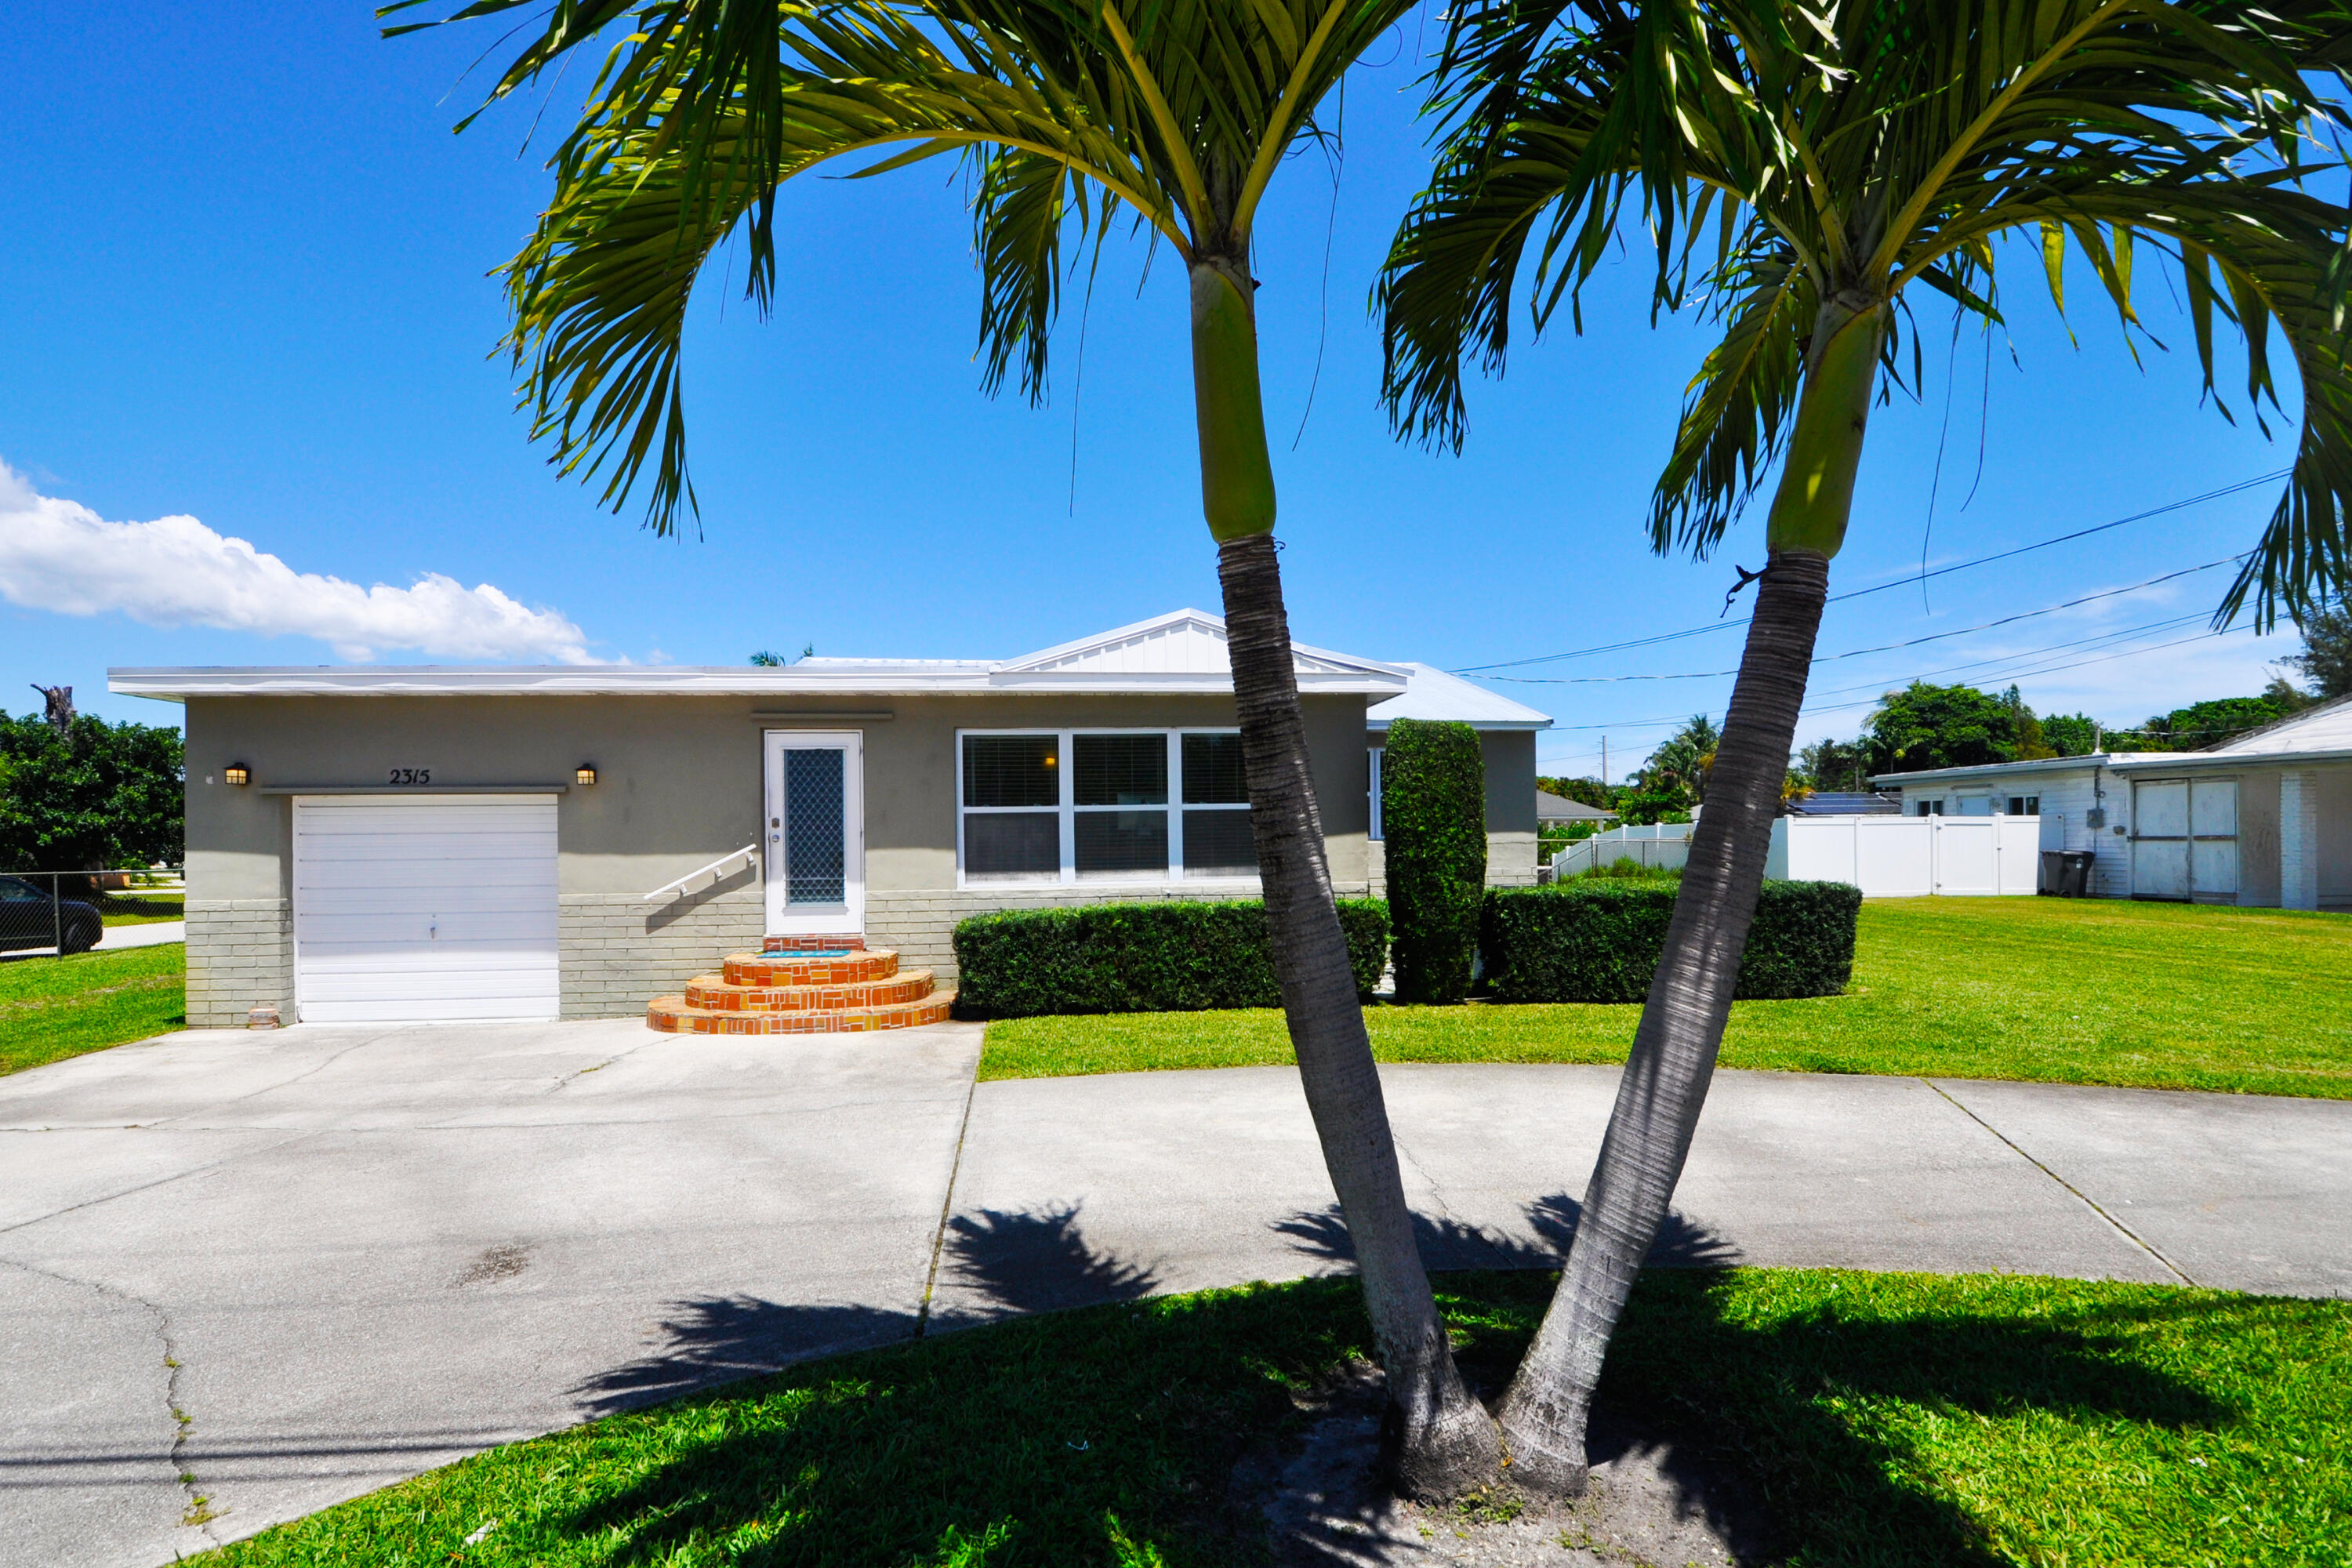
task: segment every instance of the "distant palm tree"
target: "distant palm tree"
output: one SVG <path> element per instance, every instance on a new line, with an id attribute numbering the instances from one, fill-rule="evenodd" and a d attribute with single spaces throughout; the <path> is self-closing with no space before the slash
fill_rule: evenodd
<path id="1" fill-rule="evenodd" d="M 604 498 L 618 505 L 652 460 L 651 523 L 663 531 L 691 503 L 677 365 L 688 297 L 715 247 L 738 233 L 748 239 L 750 292 L 764 310 L 775 299 L 777 186 L 842 155 L 888 154 L 856 171 L 872 175 L 947 153 L 972 171 L 985 386 L 994 392 L 1017 360 L 1022 390 L 1040 398 L 1065 270 L 1128 216 L 1186 265 L 1203 510 L 1218 551 L 1252 817 L 1281 994 L 1311 1111 L 1352 1238 L 1395 1417 L 1398 1480 L 1416 1495 L 1450 1495 L 1485 1480 L 1500 1458 L 1492 1422 L 1461 1384 L 1420 1258 L 1334 899 L 1312 784 L 1274 538 L 1276 502 L 1262 416 L 1251 259 L 1254 218 L 1286 152 L 1323 133 L 1313 111 L 1358 56 L 1410 9 L 1412 0 L 940 0 L 918 5 L 875 0 L 559 0 L 541 34 L 515 58 L 493 94 L 510 92 L 609 26 L 626 28 L 556 160 L 557 189 L 530 241 L 506 269 L 515 324 L 509 341 L 542 436 L 553 438 L 563 471 L 610 469 Z M 538 0 L 475 0 L 447 20 L 490 16 Z"/>
<path id="2" fill-rule="evenodd" d="M 1778 462 L 1758 604 L 1672 922 L 1558 1295 L 1502 1409 L 1515 1477 L 1567 1490 L 1583 1485 L 1585 1415 L 1612 1331 L 1677 1183 L 1722 1036 L 1823 607 L 1882 366 L 1893 376 L 1909 287 L 1920 283 L 1987 323 L 1996 322 L 1997 241 L 2028 236 L 2061 309 L 2067 252 L 2083 256 L 2131 335 L 2135 259 L 2153 251 L 2179 279 L 2210 393 L 2216 315 L 2243 334 L 2251 400 L 2276 404 L 2267 344 L 2274 326 L 2294 355 L 2305 402 L 2296 460 L 2285 495 L 2217 616 L 2301 615 L 2346 586 L 2352 474 L 2352 380 L 2345 367 L 2347 210 L 2305 188 L 2312 174 L 2341 171 L 2311 133 L 2347 125 L 2340 105 L 2352 21 L 2343 0 L 2163 4 L 2156 0 L 1469 0 L 1453 15 L 1435 87 L 1449 129 L 1434 180 L 1404 221 L 1381 284 L 1392 416 L 1426 438 L 1460 441 L 1464 356 L 1499 365 L 1527 247 L 1540 235 L 1534 271 L 1537 323 L 1581 288 L 1633 212 L 1656 246 L 1658 305 L 1680 307 L 1696 271 L 1700 307 L 1725 330 L 1694 381 L 1649 519 L 1653 546 L 1707 552 Z"/>

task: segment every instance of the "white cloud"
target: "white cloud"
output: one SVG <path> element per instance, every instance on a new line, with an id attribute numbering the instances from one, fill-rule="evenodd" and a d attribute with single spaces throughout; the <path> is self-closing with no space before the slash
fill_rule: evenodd
<path id="1" fill-rule="evenodd" d="M 365 588 L 340 578 L 295 571 L 280 559 L 182 514 L 142 522 L 109 522 L 78 502 L 37 494 L 25 478 L 0 463 L 0 596 L 31 608 L 83 616 L 117 612 L 155 627 L 195 626 L 268 636 L 296 635 L 319 638 L 343 659 L 364 661 L 390 648 L 462 658 L 531 660 L 572 664 L 593 662 L 583 629 L 557 611 L 528 608 L 488 583 L 468 590 L 446 575 L 426 572 L 406 589 L 380 584 Z"/>

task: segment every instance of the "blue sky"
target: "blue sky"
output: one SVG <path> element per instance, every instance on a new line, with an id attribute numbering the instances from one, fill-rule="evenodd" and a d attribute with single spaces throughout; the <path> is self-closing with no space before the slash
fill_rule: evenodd
<path id="1" fill-rule="evenodd" d="M 0 172 L 0 448 L 19 507 L 69 503 L 113 524 L 190 516 L 179 542 L 242 539 L 284 568 L 250 574 L 235 627 L 213 627 L 171 591 L 121 561 L 50 563 L 41 587 L 0 599 L 0 707 L 37 705 L 27 682 L 71 683 L 87 710 L 158 722 L 173 710 L 102 694 L 108 665 L 332 662 L 359 651 L 348 637 L 306 635 L 378 584 L 426 626 L 446 610 L 541 656 L 734 664 L 756 648 L 887 656 L 1009 656 L 1186 605 L 1218 608 L 1213 549 L 1199 518 L 1181 272 L 1114 243 L 1082 321 L 1072 289 L 1046 408 L 979 395 L 969 223 L 944 164 L 867 181 L 811 180 L 785 200 L 779 309 L 765 322 L 716 278 L 699 294 L 685 363 L 701 537 L 657 538 L 551 471 L 514 409 L 495 267 L 516 249 L 548 187 L 541 159 L 583 84 L 558 85 L 533 152 L 517 156 L 537 105 L 513 105 L 452 136 L 484 79 L 458 78 L 497 34 L 479 26 L 382 42 L 363 5 L 194 7 L 31 0 L 14 8 L 0 56 L 13 101 Z M 1285 168 L 1259 233 L 1260 312 L 1293 629 L 1303 640 L 1371 656 L 1471 668 L 1633 639 L 1708 623 L 1740 563 L 1760 558 L 1761 507 L 1709 563 L 1650 554 L 1641 524 L 1683 390 L 1708 340 L 1696 321 L 1647 322 L 1645 258 L 1637 246 L 1587 297 L 1588 333 L 1521 342 L 1506 379 L 1479 386 L 1460 457 L 1393 441 L 1377 407 L 1378 339 L 1364 305 L 1379 256 L 1426 165 L 1413 82 L 1422 29 L 1409 23 L 1349 79 L 1339 191 L 1319 153 Z M 1973 328 L 1950 363 L 1948 319 L 1923 296 L 1927 396 L 1878 410 L 1836 592 L 1917 571 L 1939 441 L 1945 451 L 1930 564 L 1998 552 L 2282 468 L 2291 450 L 2200 407 L 2194 362 L 2163 284 L 2143 280 L 2142 312 L 2174 352 L 2136 367 L 2081 276 L 2073 345 L 2032 270 L 2015 267 L 1990 368 Z M 2020 682 L 2035 706 L 2128 722 L 2187 701 L 2257 690 L 2294 635 L 2190 640 L 2200 622 L 2038 657 L 2019 655 L 2209 612 L 2228 575 L 2216 570 L 2005 626 L 1821 667 L 1801 739 L 1853 732 L 1876 690 L 1916 676 Z M 2242 551 L 2276 498 L 2265 486 L 2081 542 L 1832 607 L 1820 647 L 1831 654 L 1955 631 Z M 1723 710 L 1728 679 L 1499 686 L 1559 721 L 1539 748 L 1547 771 L 1593 772 L 1603 733 L 1618 773 L 1664 736 L 1671 715 Z M 1536 677 L 1643 677 L 1728 669 L 1737 630 L 1510 672 Z M 464 648 L 369 647 L 387 662 L 467 661 Z M 404 592 L 426 576 L 450 580 L 411 606 Z M 340 578 L 343 596 L 284 574 Z"/>

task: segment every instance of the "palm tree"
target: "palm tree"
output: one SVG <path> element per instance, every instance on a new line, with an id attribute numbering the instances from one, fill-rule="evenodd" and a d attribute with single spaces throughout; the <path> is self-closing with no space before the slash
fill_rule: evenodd
<path id="1" fill-rule="evenodd" d="M 1585 1415 L 1612 1332 L 1677 1182 L 1724 1029 L 1835 554 L 1843 540 L 1868 411 L 1895 358 L 1913 285 L 1922 284 L 1989 328 L 2000 321 L 1995 267 L 2031 242 L 2061 310 L 2068 251 L 2085 259 L 2132 341 L 2134 259 L 2153 251 L 2180 282 L 2210 394 L 2217 314 L 2243 336 L 2251 400 L 2277 406 L 2267 345 L 2274 326 L 2294 357 L 2305 403 L 2287 491 L 2216 616 L 2301 616 L 2345 584 L 2352 461 L 2352 384 L 2344 360 L 2347 209 L 2308 193 L 2316 130 L 2341 129 L 2347 117 L 2314 87 L 2352 59 L 2352 16 L 2338 0 L 2281 0 L 2267 7 L 2189 0 L 1471 0 L 1453 19 L 1434 83 L 1447 128 L 1436 174 L 1402 224 L 1381 282 L 1391 416 L 1402 430 L 1459 443 L 1465 353 L 1498 368 L 1527 247 L 1540 235 L 1533 273 L 1536 329 L 1591 275 L 1634 199 L 1656 246 L 1655 304 L 1679 308 L 1691 289 L 1723 334 L 1694 378 L 1648 520 L 1654 547 L 1708 552 L 1778 462 L 1756 608 L 1680 894 L 1559 1292 L 1501 1409 L 1515 1477 L 1566 1491 L 1583 1484 Z"/>
<path id="2" fill-rule="evenodd" d="M 625 32 L 555 160 L 556 189 L 533 237 L 506 270 L 515 326 L 509 340 L 529 401 L 564 471 L 609 469 L 604 499 L 621 503 L 651 459 L 651 525 L 664 531 L 691 504 L 677 370 L 687 301 L 708 258 L 730 236 L 748 239 L 751 293 L 764 310 L 774 300 L 776 195 L 781 184 L 841 156 L 866 155 L 866 175 L 951 154 L 972 170 L 986 389 L 996 391 L 1017 359 L 1022 390 L 1039 398 L 1065 268 L 1128 220 L 1186 265 L 1203 509 L 1217 550 L 1255 837 L 1283 1001 L 1312 1115 L 1352 1239 L 1391 1405 L 1395 1475 L 1408 1493 L 1448 1496 L 1484 1481 L 1500 1459 L 1493 1423 L 1463 1386 L 1423 1269 L 1337 911 L 1308 764 L 1275 542 L 1276 496 L 1262 416 L 1251 259 L 1253 222 L 1286 150 L 1322 133 L 1313 111 L 1355 58 L 1412 7 L 1412 0 L 562 0 L 493 91 L 508 94 L 611 25 Z M 526 0 L 476 0 L 447 21 L 503 13 Z"/>

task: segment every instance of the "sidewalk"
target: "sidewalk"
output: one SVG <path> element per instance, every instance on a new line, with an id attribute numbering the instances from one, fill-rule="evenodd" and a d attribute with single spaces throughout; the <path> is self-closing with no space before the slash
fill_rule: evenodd
<path id="1" fill-rule="evenodd" d="M 172 921 L 106 927 L 96 951 L 107 952 L 185 942 L 185 921 Z M 11 950 L 0 957 L 6 960 L 57 955 L 58 949 L 53 945 L 40 948 Z"/>
<path id="2" fill-rule="evenodd" d="M 793 1360 L 1025 1311 L 1345 1268 L 1346 1247 L 1294 1072 L 1265 1068 L 973 1084 L 977 1026 L 814 1039 L 662 1037 L 623 1020 L 583 1024 L 190 1032 L 0 1078 L 0 1560 L 146 1568 L 500 1443 Z M 2352 1103 L 1976 1082 L 1722 1072 L 1701 1125 L 1661 1260 L 2051 1273 L 2352 1297 Z M 1407 1181 L 1433 1267 L 1541 1265 L 1564 1245 L 1615 1087 L 1613 1068 L 1477 1065 L 1383 1069 Z M 222 1517 L 183 1525 L 196 1494 Z"/>

